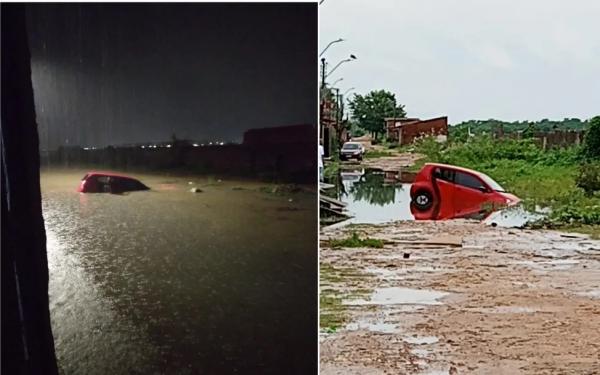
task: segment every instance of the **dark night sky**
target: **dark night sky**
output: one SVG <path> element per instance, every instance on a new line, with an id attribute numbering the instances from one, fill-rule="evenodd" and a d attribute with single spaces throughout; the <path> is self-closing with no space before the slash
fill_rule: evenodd
<path id="1" fill-rule="evenodd" d="M 315 124 L 317 116 L 317 5 L 305 4 L 84 4 L 34 4 L 29 6 L 29 27 L 33 82 L 38 123 L 40 128 L 40 147 L 53 149 L 61 145 L 102 146 L 113 144 L 168 140 L 174 132 L 178 137 L 199 140 L 240 140 L 245 129 L 305 123 Z"/>

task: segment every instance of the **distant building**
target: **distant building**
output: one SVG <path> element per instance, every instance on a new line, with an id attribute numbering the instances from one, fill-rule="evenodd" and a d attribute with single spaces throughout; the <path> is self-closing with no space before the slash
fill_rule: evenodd
<path id="1" fill-rule="evenodd" d="M 244 134 L 242 147 L 245 151 L 249 170 L 272 175 L 295 181 L 316 181 L 317 161 L 317 130 L 315 126 L 306 124 L 248 130 Z"/>
<path id="2" fill-rule="evenodd" d="M 422 120 L 415 118 L 384 118 L 387 138 L 392 141 L 397 142 L 401 145 L 404 145 L 413 143 L 415 139 L 426 136 L 437 136 L 443 139 L 446 139 L 448 132 L 448 120 L 446 116 L 437 118 Z"/>
<path id="3" fill-rule="evenodd" d="M 278 127 L 251 129 L 245 132 L 243 138 L 243 144 L 247 146 L 257 146 L 271 144 L 275 144 L 280 145 L 292 143 L 308 143 L 314 145 L 313 149 L 316 149 L 316 142 L 317 136 L 316 129 L 313 125 L 305 124 L 301 124 L 297 125 L 294 125 Z"/>

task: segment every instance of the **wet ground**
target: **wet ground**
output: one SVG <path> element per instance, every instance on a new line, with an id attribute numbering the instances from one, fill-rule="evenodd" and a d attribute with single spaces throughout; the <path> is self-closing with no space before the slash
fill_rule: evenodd
<path id="1" fill-rule="evenodd" d="M 600 374 L 600 243 L 585 236 L 549 231 L 537 231 L 488 226 L 474 221 L 449 220 L 444 222 L 421 221 L 404 221 L 375 225 L 351 225 L 323 230 L 321 236 L 321 374 L 568 374 Z M 354 232 L 364 237 L 384 240 L 384 248 L 331 248 L 328 239 L 346 238 Z"/>
<path id="2" fill-rule="evenodd" d="M 316 236 L 310 236 L 317 231 L 315 192 L 299 191 L 256 182 L 220 180 L 212 178 L 133 174 L 153 190 L 120 195 L 102 194 L 81 194 L 74 191 L 86 170 L 42 171 L 41 179 L 49 258 L 51 316 L 59 365 L 63 374 L 141 374 L 282 373 L 313 373 L 316 365 Z M 189 192 L 194 187 L 200 188 L 200 193 Z"/>

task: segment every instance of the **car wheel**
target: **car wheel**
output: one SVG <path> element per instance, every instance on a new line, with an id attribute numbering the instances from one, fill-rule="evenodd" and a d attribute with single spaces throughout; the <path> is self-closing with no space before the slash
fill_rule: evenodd
<path id="1" fill-rule="evenodd" d="M 428 210 L 432 205 L 433 203 L 433 199 L 432 195 L 429 191 L 425 190 L 420 190 L 418 191 L 417 191 L 413 198 L 413 202 L 416 208 L 422 211 Z"/>

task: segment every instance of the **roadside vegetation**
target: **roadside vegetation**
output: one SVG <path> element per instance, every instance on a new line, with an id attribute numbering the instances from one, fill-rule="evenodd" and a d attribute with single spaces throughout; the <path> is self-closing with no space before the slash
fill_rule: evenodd
<path id="1" fill-rule="evenodd" d="M 384 247 L 384 243 L 382 240 L 370 238 L 369 237 L 361 239 L 357 232 L 353 232 L 351 236 L 341 239 L 335 239 L 330 241 L 329 244 L 332 248 L 340 248 L 344 247 L 349 248 L 361 247 L 382 248 Z"/>
<path id="2" fill-rule="evenodd" d="M 555 120 L 543 119 L 539 121 L 518 121 L 510 122 L 493 119 L 483 120 L 471 120 L 462 122 L 452 126 L 452 130 L 455 136 L 467 136 L 470 131 L 473 135 L 489 134 L 501 127 L 506 134 L 514 133 L 520 131 L 525 132 L 529 130 L 536 131 L 547 132 L 557 130 L 585 130 L 589 124 L 588 120 L 581 120 L 577 118 L 566 118 L 562 120 Z"/>
<path id="3" fill-rule="evenodd" d="M 472 136 L 465 140 L 451 137 L 445 145 L 430 138 L 421 139 L 410 150 L 427 155 L 414 168 L 419 168 L 424 162 L 437 162 L 457 165 L 478 170 L 491 176 L 508 190 L 523 199 L 525 206 L 530 209 L 547 208 L 551 210 L 547 218 L 536 224 L 542 226 L 576 229 L 580 227 L 588 233 L 600 235 L 600 115 L 590 120 L 588 130 L 581 146 L 574 146 L 564 149 L 555 149 L 543 150 L 534 139 L 493 139 L 486 135 Z"/>

